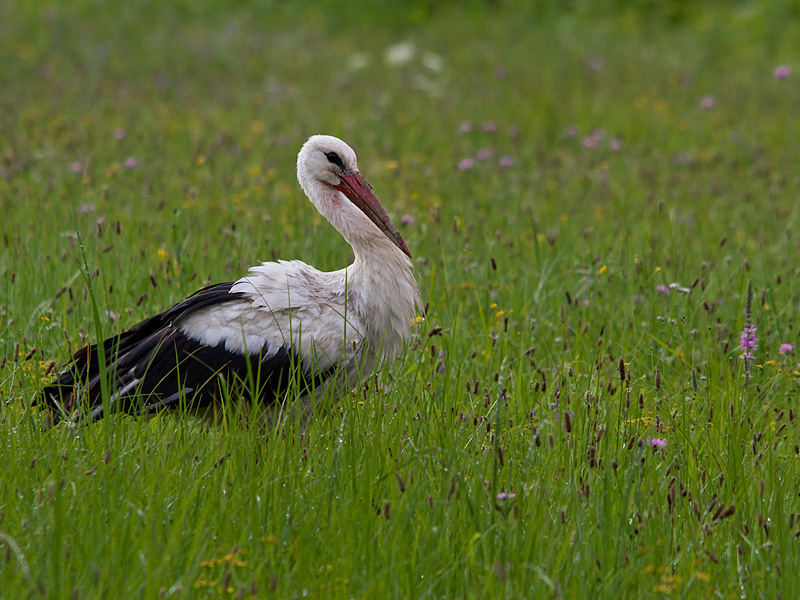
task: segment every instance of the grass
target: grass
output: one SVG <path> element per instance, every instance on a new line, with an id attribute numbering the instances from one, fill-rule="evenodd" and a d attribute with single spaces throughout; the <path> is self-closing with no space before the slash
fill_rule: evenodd
<path id="1" fill-rule="evenodd" d="M 398 20 L 384 20 L 380 8 L 223 5 L 214 2 L 139 4 L 116 10 L 82 2 L 5 3 L 0 93 L 0 363 L 0 598 L 410 597 L 437 598 L 797 597 L 800 593 L 799 378 L 797 354 L 780 354 L 784 342 L 799 348 L 800 265 L 797 72 L 780 82 L 772 74 L 779 63 L 797 66 L 798 16 L 788 3 L 757 3 L 735 8 L 671 3 L 668 12 L 604 3 L 614 14 L 579 6 L 527 12 L 519 4 L 440 6 L 417 2 Z M 204 284 L 238 277 L 257 260 L 300 258 L 323 269 L 341 268 L 350 250 L 304 199 L 294 179 L 295 152 L 311 133 L 340 135 L 359 151 L 361 169 L 396 220 L 414 253 L 428 312 L 416 342 L 401 361 L 303 428 L 289 423 L 271 434 L 162 415 L 146 421 L 114 416 L 88 428 L 42 431 L 43 416 L 30 405 L 54 360 L 60 366 L 85 339 L 111 334 L 169 306 Z M 751 362 L 740 358 L 749 288 L 760 343 Z M 416 50 L 409 62 L 391 67 L 383 58 L 387 49 L 403 42 Z"/>

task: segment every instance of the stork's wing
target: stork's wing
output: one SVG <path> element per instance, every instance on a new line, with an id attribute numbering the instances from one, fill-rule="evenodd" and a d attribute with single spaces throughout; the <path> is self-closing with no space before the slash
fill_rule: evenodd
<path id="1" fill-rule="evenodd" d="M 248 302 L 246 293 L 230 293 L 233 283 L 223 283 L 204 288 L 166 311 L 141 322 L 129 330 L 105 340 L 101 346 L 106 368 L 101 370 L 101 354 L 97 345 L 87 346 L 78 351 L 58 378 L 43 390 L 40 402 L 54 410 L 54 417 L 77 410 L 88 413 L 91 420 L 104 416 L 103 387 L 108 390 L 106 408 L 136 414 L 153 410 L 183 406 L 200 407 L 209 405 L 217 398 L 223 386 L 240 385 L 244 394 L 268 403 L 280 396 L 295 378 L 307 389 L 320 384 L 328 374 L 313 375 L 304 371 L 300 360 L 288 346 L 253 348 L 246 353 L 228 350 L 223 343 L 205 344 L 186 335 L 180 326 L 180 320 L 202 309 L 214 306 L 223 309 Z"/>

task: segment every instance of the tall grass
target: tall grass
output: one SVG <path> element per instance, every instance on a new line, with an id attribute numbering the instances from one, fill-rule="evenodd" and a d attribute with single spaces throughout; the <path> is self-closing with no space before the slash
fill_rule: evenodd
<path id="1" fill-rule="evenodd" d="M 516 3 L 437 6 L 414 2 L 404 20 L 390 22 L 379 8 L 163 3 L 109 7 L 41 2 L 6 4 L 0 70 L 0 230 L 0 458 L 0 597 L 567 597 L 797 597 L 799 479 L 798 373 L 797 336 L 799 293 L 797 73 L 776 80 L 776 65 L 797 66 L 796 16 L 788 4 L 754 3 L 735 8 L 674 3 L 680 19 L 616 5 L 525 11 Z M 336 134 L 356 146 L 361 167 L 411 246 L 428 309 L 417 339 L 401 360 L 305 424 L 288 421 L 271 430 L 169 415 L 137 420 L 116 415 L 88 428 L 42 430 L 43 417 L 30 400 L 78 346 L 128 327 L 208 283 L 239 277 L 257 260 L 300 258 L 325 270 L 342 267 L 350 250 L 305 200 L 293 178 L 296 151 L 311 133 Z M 759 343 L 753 361 L 741 359 L 748 291 Z"/>

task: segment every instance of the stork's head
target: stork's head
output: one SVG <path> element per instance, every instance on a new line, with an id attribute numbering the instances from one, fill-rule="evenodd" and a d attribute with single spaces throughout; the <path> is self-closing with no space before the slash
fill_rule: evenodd
<path id="1" fill-rule="evenodd" d="M 304 144 L 298 156 L 297 170 L 299 183 L 307 195 L 317 208 L 351 244 L 359 240 L 367 240 L 374 234 L 381 233 L 410 258 L 411 253 L 398 230 L 368 184 L 358 170 L 356 154 L 347 144 L 335 137 L 324 135 L 314 135 Z"/>

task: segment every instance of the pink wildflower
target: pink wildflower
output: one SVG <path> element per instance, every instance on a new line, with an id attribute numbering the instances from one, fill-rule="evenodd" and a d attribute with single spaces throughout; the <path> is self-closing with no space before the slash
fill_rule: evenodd
<path id="1" fill-rule="evenodd" d="M 458 164 L 458 169 L 461 170 L 467 170 L 472 168 L 474 164 L 474 161 L 470 158 L 463 158 Z"/>
<path id="2" fill-rule="evenodd" d="M 513 157 L 506 155 L 503 156 L 499 158 L 499 165 L 502 167 L 509 167 L 514 165 L 515 161 Z"/>

